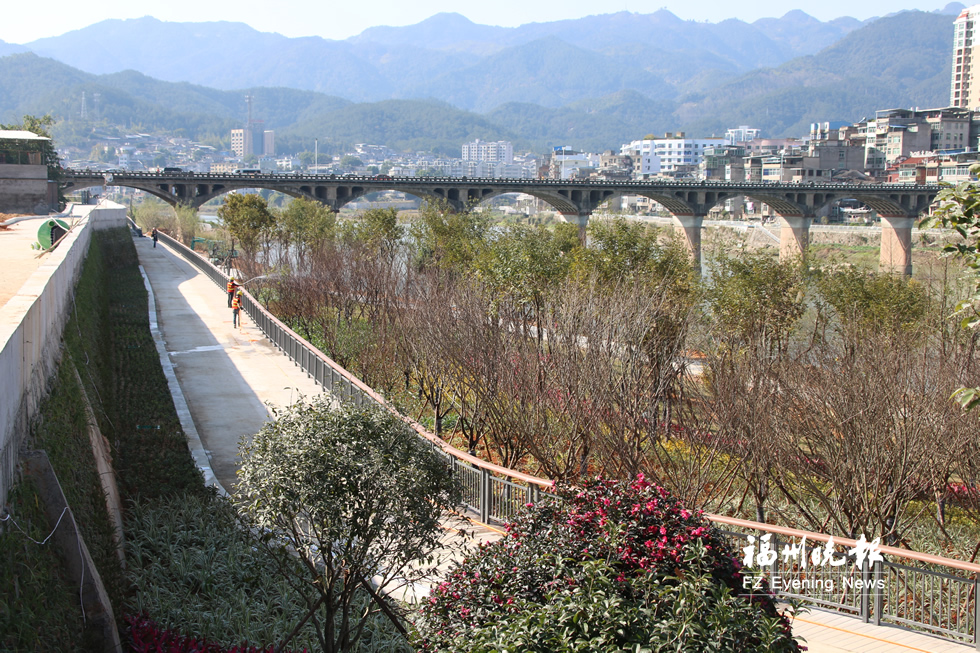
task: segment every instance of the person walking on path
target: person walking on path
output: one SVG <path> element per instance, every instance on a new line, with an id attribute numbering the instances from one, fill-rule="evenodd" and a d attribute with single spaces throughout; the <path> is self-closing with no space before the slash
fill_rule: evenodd
<path id="1" fill-rule="evenodd" d="M 235 277 L 231 277 L 227 283 L 228 307 L 232 307 L 234 297 L 236 293 L 240 286 L 236 281 Z"/>
<path id="2" fill-rule="evenodd" d="M 240 321 L 241 293 L 240 289 L 237 293 L 232 296 L 230 305 L 232 309 L 233 317 L 233 328 L 239 327 Z"/>
<path id="3" fill-rule="evenodd" d="M 156 248 L 158 240 L 158 232 L 157 228 L 154 227 L 151 232 L 151 236 L 153 241 L 153 247 Z"/>

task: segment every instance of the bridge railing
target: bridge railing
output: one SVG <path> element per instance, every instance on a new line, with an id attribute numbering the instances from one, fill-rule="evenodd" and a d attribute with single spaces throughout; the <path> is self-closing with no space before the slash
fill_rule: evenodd
<path id="1" fill-rule="evenodd" d="M 886 182 L 880 183 L 795 181 L 791 182 L 702 180 L 661 178 L 628 180 L 524 178 L 428 177 L 389 176 L 380 177 L 369 175 L 294 173 L 288 172 L 233 173 L 157 172 L 116 170 L 105 171 L 66 169 L 63 174 L 65 179 L 103 180 L 108 175 L 124 180 L 129 179 L 192 182 L 196 180 L 232 180 L 321 181 L 325 183 L 361 183 L 407 185 L 449 184 L 458 185 L 498 184 L 515 186 L 536 185 L 586 188 L 605 187 L 653 189 L 661 188 L 704 189 L 732 189 L 808 191 L 819 190 L 842 191 L 934 192 L 942 188 L 941 184 L 913 184 Z"/>
<path id="2" fill-rule="evenodd" d="M 958 642 L 974 644 L 980 651 L 980 613 L 977 599 L 980 588 L 980 565 L 887 546 L 879 547 L 885 560 L 868 565 L 806 566 L 780 556 L 768 567 L 760 571 L 771 583 L 778 582 L 777 596 L 851 615 L 876 625 L 889 624 Z M 464 505 L 477 514 L 482 522 L 508 522 L 526 505 L 551 495 L 552 482 L 484 461 L 444 442 L 416 421 L 401 414 L 387 400 L 274 317 L 247 292 L 243 293 L 243 310 L 267 336 L 284 353 L 334 396 L 361 406 L 374 403 L 398 416 L 430 443 L 435 451 L 443 456 L 462 488 Z M 705 517 L 721 529 L 740 550 L 751 536 L 771 535 L 771 547 L 780 553 L 784 544 L 799 546 L 801 555 L 809 555 L 832 539 L 829 535 L 706 513 Z M 207 259 L 164 233 L 159 238 L 224 289 L 229 278 Z M 858 543 L 853 540 L 834 537 L 837 547 L 855 547 Z"/>

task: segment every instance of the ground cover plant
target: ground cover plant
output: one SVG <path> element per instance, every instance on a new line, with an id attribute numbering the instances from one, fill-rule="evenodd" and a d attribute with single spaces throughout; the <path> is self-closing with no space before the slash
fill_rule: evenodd
<path id="1" fill-rule="evenodd" d="M 115 612 L 121 611 L 125 593 L 125 583 L 115 550 L 112 529 L 87 434 L 85 412 L 79 397 L 83 391 L 90 397 L 104 430 L 111 427 L 101 399 L 109 391 L 104 382 L 111 374 L 109 315 L 110 297 L 105 280 L 128 261 L 115 253 L 118 243 L 132 247 L 127 230 L 96 232 L 72 298 L 72 307 L 65 327 L 62 360 L 31 428 L 28 446 L 46 451 L 107 590 Z M 78 587 L 68 582 L 52 543 L 40 544 L 52 530 L 40 508 L 40 499 L 32 483 L 23 482 L 12 491 L 6 510 L 10 518 L 0 535 L 0 552 L 5 563 L 0 573 L 0 648 L 7 650 L 80 650 L 89 646 L 78 600 Z"/>
<path id="2" fill-rule="evenodd" d="M 640 476 L 631 482 L 594 480 L 579 488 L 558 488 L 558 498 L 533 507 L 507 526 L 507 535 L 499 541 L 486 545 L 451 571 L 447 580 L 438 586 L 422 610 L 416 642 L 423 651 L 528 651 L 553 652 L 580 651 L 743 651 L 774 652 L 802 650 L 791 635 L 789 622 L 776 612 L 774 601 L 765 591 L 752 594 L 743 588 L 739 560 L 722 535 L 699 515 L 684 508 L 664 490 Z"/>

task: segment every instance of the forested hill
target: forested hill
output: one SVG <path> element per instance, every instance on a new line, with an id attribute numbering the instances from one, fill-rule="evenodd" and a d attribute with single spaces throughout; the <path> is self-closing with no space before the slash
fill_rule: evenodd
<path id="1" fill-rule="evenodd" d="M 254 97 L 253 114 L 275 130 L 281 152 L 308 150 L 314 137 L 326 151 L 356 142 L 383 143 L 399 149 L 458 153 L 461 143 L 475 138 L 512 140 L 518 148 L 539 151 L 562 144 L 595 151 L 611 149 L 645 134 L 681 130 L 706 137 L 742 123 L 762 128 L 765 136 L 802 135 L 814 121 L 854 121 L 883 108 L 944 106 L 948 101 L 952 24 L 950 15 L 905 12 L 865 24 L 817 53 L 739 75 L 718 78 L 718 70 L 707 66 L 697 72 L 698 58 L 685 63 L 692 68 L 681 83 L 661 72 L 615 65 L 629 57 L 567 44 L 553 34 L 479 58 L 471 52 L 439 51 L 472 63 L 452 76 L 430 78 L 418 98 L 362 102 L 308 90 L 283 87 L 242 86 L 227 91 L 189 83 L 163 81 L 132 70 L 96 75 L 27 52 L 0 57 L 0 122 L 17 122 L 22 115 L 51 113 L 60 121 L 54 133 L 63 145 L 121 131 L 164 131 L 218 144 L 227 143 L 229 130 L 245 121 L 245 91 Z M 574 66 L 558 66 L 548 53 L 556 53 Z M 82 93 L 86 98 L 87 121 L 81 120 Z M 459 107 L 478 105 L 479 112 Z M 412 47 L 394 42 L 390 48 Z M 286 67 L 288 60 L 269 64 Z M 703 53 L 704 61 L 716 56 Z"/>
<path id="2" fill-rule="evenodd" d="M 719 131 L 736 123 L 762 126 L 770 135 L 793 135 L 808 132 L 810 122 L 843 120 L 852 121 L 886 108 L 947 106 L 949 99 L 953 25 L 949 16 L 912 11 L 877 20 L 854 32 L 815 55 L 796 58 L 777 67 L 756 70 L 703 92 L 692 93 L 679 99 L 673 114 L 674 120 L 694 132 Z"/>

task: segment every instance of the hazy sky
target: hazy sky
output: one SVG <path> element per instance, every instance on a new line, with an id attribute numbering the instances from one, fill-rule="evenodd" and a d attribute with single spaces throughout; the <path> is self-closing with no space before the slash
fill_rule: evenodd
<path id="1" fill-rule="evenodd" d="M 39 38 L 58 35 L 111 18 L 136 18 L 149 15 L 161 20 L 178 22 L 231 21 L 243 22 L 261 31 L 276 32 L 288 36 L 319 36 L 332 39 L 344 39 L 375 25 L 409 26 L 439 12 L 458 12 L 476 23 L 510 26 L 624 11 L 649 14 L 664 7 L 683 19 L 714 22 L 733 17 L 750 22 L 762 17 L 776 17 L 794 9 L 800 9 L 823 21 L 843 16 L 863 19 L 905 9 L 936 10 L 945 6 L 948 0 L 824 0 L 805 2 L 799 0 L 777 3 L 758 0 L 610 0 L 606 2 L 591 0 L 411 0 L 278 0 L 258 2 L 254 0 L 171 0 L 151 3 L 138 0 L 101 0 L 97 2 L 50 0 L 39 5 L 16 0 L 5 0 L 0 16 L 0 41 L 23 44 Z"/>

